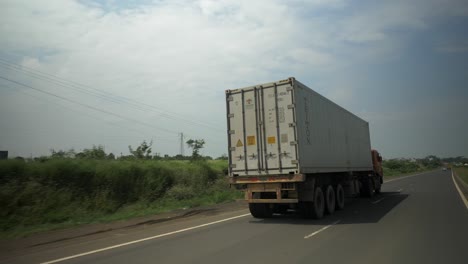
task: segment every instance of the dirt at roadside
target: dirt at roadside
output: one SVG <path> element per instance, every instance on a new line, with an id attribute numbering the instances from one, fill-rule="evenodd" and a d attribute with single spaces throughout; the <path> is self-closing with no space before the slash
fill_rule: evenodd
<path id="1" fill-rule="evenodd" d="M 198 215 L 203 216 L 216 215 L 224 212 L 237 211 L 242 210 L 247 208 L 247 203 L 243 200 L 239 200 L 232 202 L 224 203 L 216 205 L 198 207 L 187 209 L 182 209 L 160 214 L 106 223 L 101 223 L 91 224 L 59 230 L 47 231 L 35 234 L 22 238 L 18 238 L 0 239 L 0 255 L 1 255 L 24 249 L 82 237 L 108 232 L 121 229 L 128 229 L 140 227 L 144 225 L 150 225 Z"/>

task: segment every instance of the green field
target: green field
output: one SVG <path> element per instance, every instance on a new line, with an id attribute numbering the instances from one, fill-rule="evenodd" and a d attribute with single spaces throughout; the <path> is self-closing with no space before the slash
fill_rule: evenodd
<path id="1" fill-rule="evenodd" d="M 428 171 L 437 168 L 439 164 L 425 164 L 421 162 L 412 161 L 404 159 L 392 159 L 383 161 L 383 166 L 384 178 L 389 179 L 401 176 L 408 175 L 420 172 Z"/>
<path id="2" fill-rule="evenodd" d="M 10 160 L 0 161 L 0 237 L 15 237 L 27 235 L 35 232 L 98 222 L 106 222 L 159 213 L 181 208 L 187 208 L 230 201 L 243 197 L 241 192 L 229 188 L 224 172 L 227 167 L 227 160 L 205 161 L 195 161 L 118 160 L 55 159 L 43 161 L 34 161 Z"/>

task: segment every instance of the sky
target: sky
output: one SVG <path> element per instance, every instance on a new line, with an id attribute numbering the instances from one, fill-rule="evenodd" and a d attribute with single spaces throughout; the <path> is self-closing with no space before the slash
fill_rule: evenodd
<path id="1" fill-rule="evenodd" d="M 98 144 L 117 156 L 129 154 L 128 145 L 136 147 L 144 140 L 153 142 L 153 153 L 173 155 L 180 154 L 181 133 L 187 139 L 203 139 L 207 142 L 201 154 L 216 157 L 227 153 L 225 90 L 249 86 L 294 77 L 301 82 L 369 122 L 372 147 L 379 150 L 385 158 L 418 158 L 433 154 L 441 157 L 468 156 L 468 3 L 463 0 L 436 1 L 432 0 L 395 1 L 289 0 L 183 0 L 133 1 L 51 0 L 45 1 L 1 0 L 0 5 L 0 150 L 9 150 L 9 157 L 49 155 L 51 150 L 86 149 Z M 184 145 L 184 154 L 191 153 Z"/>

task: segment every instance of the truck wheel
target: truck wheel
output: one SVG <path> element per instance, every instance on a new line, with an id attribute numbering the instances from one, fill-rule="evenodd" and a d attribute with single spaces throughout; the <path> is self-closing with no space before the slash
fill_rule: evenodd
<path id="1" fill-rule="evenodd" d="M 266 218 L 271 218 L 272 216 L 272 209 L 271 209 L 269 204 L 265 203 L 251 203 L 249 204 L 249 208 L 251 215 L 255 218 L 261 218 L 259 219 Z"/>
<path id="2" fill-rule="evenodd" d="M 362 188 L 361 193 L 363 197 L 367 197 L 370 198 L 373 196 L 374 192 L 374 186 L 373 182 L 371 178 L 365 178 L 362 182 Z"/>
<path id="3" fill-rule="evenodd" d="M 328 185 L 326 189 L 325 197 L 326 207 L 325 207 L 327 215 L 328 214 L 333 214 L 334 210 L 335 212 L 336 198 L 334 189 L 332 185 Z"/>
<path id="4" fill-rule="evenodd" d="M 341 184 L 338 184 L 336 187 L 336 209 L 338 210 L 342 210 L 344 208 L 345 204 L 345 199 L 344 190 Z"/>
<path id="5" fill-rule="evenodd" d="M 378 194 L 382 193 L 381 192 L 381 187 L 379 187 L 375 189 L 375 193 Z"/>
<path id="6" fill-rule="evenodd" d="M 313 218 L 317 219 L 321 219 L 322 218 L 324 214 L 325 206 L 324 195 L 321 187 L 317 187 L 315 190 L 314 196 L 313 209 Z"/>
<path id="7" fill-rule="evenodd" d="M 375 184 L 377 185 L 375 188 L 375 192 L 376 194 L 380 194 L 381 193 L 382 177 L 379 176 L 379 177 L 377 181 L 379 181 Z"/>
<path id="8" fill-rule="evenodd" d="M 300 209 L 303 217 L 309 219 L 311 218 L 316 219 L 320 219 L 323 217 L 325 209 L 325 200 L 323 192 L 321 188 L 317 187 L 315 190 L 314 195 L 314 201 L 312 202 L 301 202 L 300 205 Z"/>

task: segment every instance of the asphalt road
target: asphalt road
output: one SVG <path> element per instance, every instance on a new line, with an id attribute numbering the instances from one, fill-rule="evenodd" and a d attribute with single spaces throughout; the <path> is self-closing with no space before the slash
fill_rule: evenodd
<path id="1" fill-rule="evenodd" d="M 266 220 L 259 220 L 247 215 L 248 210 L 240 210 L 218 214 L 189 217 L 181 220 L 144 226 L 133 230 L 111 232 L 38 246 L 27 250 L 10 259 L 4 259 L 4 263 L 38 263 L 55 260 L 59 263 L 203 263 L 349 263 L 464 263 L 468 263 L 468 211 L 461 199 L 453 183 L 450 172 L 437 171 L 384 183 L 382 189 L 383 193 L 370 199 L 358 198 L 347 201 L 345 210 L 337 212 L 321 220 L 306 220 L 294 215 L 284 215 Z"/>

